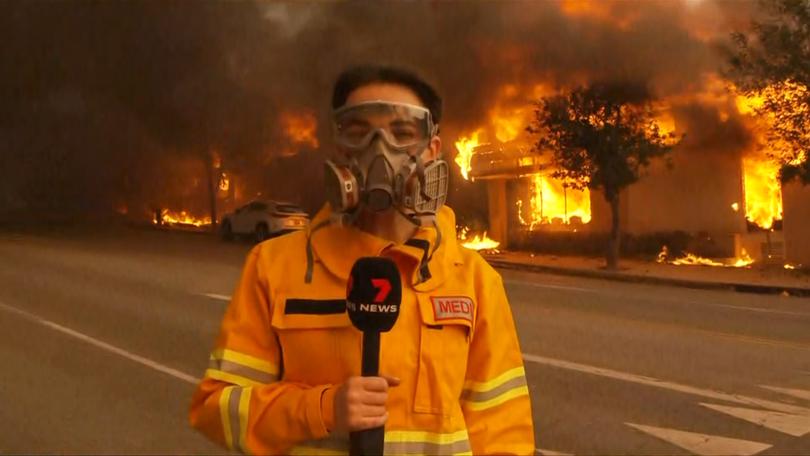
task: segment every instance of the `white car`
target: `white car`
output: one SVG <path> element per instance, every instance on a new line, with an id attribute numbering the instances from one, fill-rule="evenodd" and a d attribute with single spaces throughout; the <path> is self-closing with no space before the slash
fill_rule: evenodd
<path id="1" fill-rule="evenodd" d="M 235 236 L 249 235 L 254 237 L 256 241 L 260 242 L 274 236 L 294 231 L 305 229 L 309 223 L 309 215 L 298 206 L 290 203 L 271 201 L 253 201 L 238 208 L 235 212 L 224 215 L 221 222 L 220 231 L 223 238 L 227 240 L 231 239 Z"/>

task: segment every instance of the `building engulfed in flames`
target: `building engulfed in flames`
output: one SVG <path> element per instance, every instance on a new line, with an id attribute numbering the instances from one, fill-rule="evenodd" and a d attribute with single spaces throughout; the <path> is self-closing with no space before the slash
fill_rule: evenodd
<path id="1" fill-rule="evenodd" d="M 703 260 L 693 254 L 688 261 L 673 260 L 672 264 L 700 264 L 745 266 L 755 261 L 785 261 L 785 243 L 782 231 L 783 205 L 778 165 L 765 145 L 765 133 L 751 106 L 757 103 L 756 99 L 731 94 L 719 78 L 707 83 L 706 93 L 695 93 L 693 102 L 724 104 L 718 122 L 724 122 L 732 115 L 742 118 L 756 137 L 748 149 L 722 153 L 678 147 L 673 151 L 671 168 L 660 162 L 654 162 L 639 182 L 624 191 L 621 198 L 620 215 L 623 233 L 638 235 L 680 231 L 711 240 L 716 256 L 727 258 L 725 262 Z M 598 191 L 578 190 L 552 177 L 555 169 L 548 153 L 540 155 L 531 149 L 531 140 L 524 131 L 530 120 L 530 105 L 525 109 L 501 109 L 499 99 L 490 113 L 490 122 L 459 138 L 456 144 L 456 161 L 463 179 L 486 182 L 489 208 L 489 235 L 503 247 L 508 247 L 518 233 L 570 232 L 605 233 L 609 231 L 611 216 L 608 205 Z M 682 132 L 673 115 L 665 109 L 658 120 L 660 130 Z"/>
<path id="2" fill-rule="evenodd" d="M 591 221 L 591 198 L 588 189 L 579 190 L 552 177 L 554 170 L 547 158 L 532 152 L 525 130 L 532 113 L 532 106 L 510 103 L 493 107 L 489 113 L 489 124 L 459 138 L 455 144 L 458 153 L 455 159 L 463 179 L 486 181 L 490 216 L 489 225 L 491 234 L 499 243 L 508 244 L 510 227 L 531 232 L 544 230 L 565 231 L 578 231 Z M 509 85 L 501 89 L 501 96 L 508 99 L 521 96 L 517 86 Z M 549 91 L 544 85 L 537 85 L 532 90 L 532 96 L 540 96 Z"/>
<path id="3" fill-rule="evenodd" d="M 541 157 L 531 154 L 527 147 L 515 143 L 475 144 L 471 149 L 471 156 L 468 177 L 474 180 L 485 180 L 493 191 L 510 181 L 509 193 L 514 197 L 509 199 L 514 201 L 514 217 L 522 228 L 530 231 L 555 228 L 566 230 L 574 230 L 581 226 L 590 222 L 592 218 L 590 193 L 587 189 L 579 190 L 552 177 L 553 167 Z M 469 143 L 471 139 L 461 139 Z"/>

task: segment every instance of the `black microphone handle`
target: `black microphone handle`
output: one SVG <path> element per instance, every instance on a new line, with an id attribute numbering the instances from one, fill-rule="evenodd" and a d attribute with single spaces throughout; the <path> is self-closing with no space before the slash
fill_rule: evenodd
<path id="1" fill-rule="evenodd" d="M 383 425 L 379 427 L 350 433 L 350 445 L 349 452 L 350 456 L 378 456 L 384 454 L 384 439 L 385 429 Z M 380 333 L 375 331 L 363 332 L 362 357 L 362 366 L 361 370 L 362 376 L 375 376 L 379 375 Z"/>
<path id="2" fill-rule="evenodd" d="M 361 376 L 379 376 L 380 338 L 380 333 L 375 331 L 363 332 Z"/>

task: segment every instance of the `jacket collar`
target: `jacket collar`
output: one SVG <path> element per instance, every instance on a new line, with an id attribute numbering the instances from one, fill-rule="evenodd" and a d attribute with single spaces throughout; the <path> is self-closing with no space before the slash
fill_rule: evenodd
<path id="1" fill-rule="evenodd" d="M 441 240 L 436 251 L 437 230 L 434 226 L 419 227 L 414 235 L 408 242 L 399 245 L 368 233 L 352 226 L 339 226 L 328 222 L 331 215 L 331 208 L 327 203 L 315 216 L 308 231 L 315 257 L 329 272 L 342 280 L 347 280 L 354 262 L 359 258 L 365 256 L 388 256 L 396 259 L 400 267 L 405 267 L 404 272 L 411 277 L 411 283 L 417 291 L 427 291 L 438 287 L 446 280 L 450 268 L 463 263 L 456 238 L 455 214 L 449 207 L 443 206 L 437 215 L 437 224 L 441 234 Z M 430 278 L 423 278 L 420 274 L 421 264 L 426 261 L 425 248 L 432 256 L 427 264 Z"/>

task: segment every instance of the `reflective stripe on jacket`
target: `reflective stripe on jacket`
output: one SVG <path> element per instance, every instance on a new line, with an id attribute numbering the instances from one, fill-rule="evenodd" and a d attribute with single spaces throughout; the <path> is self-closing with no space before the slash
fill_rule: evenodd
<path id="1" fill-rule="evenodd" d="M 389 391 L 385 454 L 533 454 L 535 450 L 530 399 L 513 320 L 500 276 L 476 252 L 461 248 L 456 242 L 455 215 L 445 206 L 438 215 L 441 242 L 435 253 L 437 234 L 435 228 L 419 228 L 413 239 L 398 246 L 354 228 L 325 225 L 322 229 L 289 234 L 259 244 L 249 254 L 239 283 L 224 317 L 205 376 L 192 399 L 190 424 L 224 447 L 254 454 L 347 454 L 347 437 L 331 433 L 335 387 L 360 372 L 362 334 L 352 326 L 345 311 L 345 286 L 353 261 L 362 256 L 384 255 L 396 261 L 403 278 L 402 305 L 397 323 L 391 331 L 381 336 L 380 373 L 401 378 L 401 384 Z M 313 255 L 311 282 L 307 284 L 307 247 L 309 236 Z M 313 228 L 329 218 L 328 205 L 313 219 Z"/>

